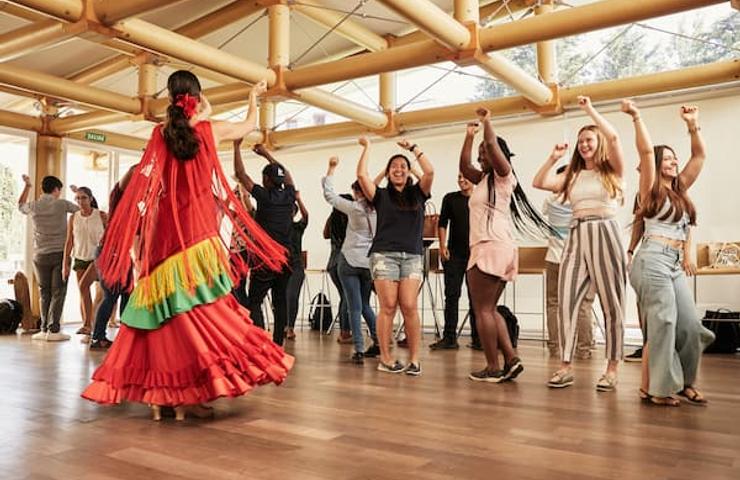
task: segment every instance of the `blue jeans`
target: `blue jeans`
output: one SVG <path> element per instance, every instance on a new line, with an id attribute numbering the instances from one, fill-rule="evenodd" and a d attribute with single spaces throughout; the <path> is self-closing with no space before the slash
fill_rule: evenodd
<path id="1" fill-rule="evenodd" d="M 100 281 L 100 285 L 103 291 L 103 299 L 97 310 L 95 317 L 92 339 L 94 341 L 104 340 L 106 337 L 106 330 L 108 322 L 113 312 L 116 301 L 120 298 L 120 313 L 122 315 L 129 299 L 129 293 L 119 288 L 110 288 L 106 286 L 104 282 Z"/>
<path id="2" fill-rule="evenodd" d="M 339 312 L 338 312 L 341 331 L 346 332 L 351 330 L 345 292 L 339 279 L 337 262 L 334 262 L 334 264 L 327 268 L 331 281 L 335 286 L 339 294 L 339 302 L 338 306 Z M 340 256 L 339 252 L 335 255 Z"/>
<path id="3" fill-rule="evenodd" d="M 682 266 L 684 252 L 656 241 L 645 240 L 634 258 L 629 280 L 637 295 L 643 322 L 644 335 L 648 344 L 649 394 L 658 397 L 666 397 L 683 390 L 685 386 L 691 386 L 695 383 L 701 353 L 714 339 L 714 334 L 701 325 Z"/>
<path id="4" fill-rule="evenodd" d="M 376 331 L 376 316 L 370 304 L 370 296 L 372 289 L 372 279 L 369 269 L 353 267 L 348 263 L 343 255 L 339 254 L 337 262 L 339 278 L 347 301 L 355 352 L 364 352 L 364 341 L 360 321 L 361 314 L 365 320 L 374 343 L 378 343 Z"/>

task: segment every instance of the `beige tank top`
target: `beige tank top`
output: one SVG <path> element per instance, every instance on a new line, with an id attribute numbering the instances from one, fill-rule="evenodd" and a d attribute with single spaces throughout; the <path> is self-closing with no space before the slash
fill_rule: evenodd
<path id="1" fill-rule="evenodd" d="M 599 172 L 595 169 L 589 170 L 584 170 L 580 171 L 571 188 L 570 195 L 570 201 L 573 211 L 574 217 L 579 218 L 589 215 L 597 215 L 607 217 L 612 217 L 616 215 L 618 204 L 618 198 L 612 198 L 602 182 Z"/>

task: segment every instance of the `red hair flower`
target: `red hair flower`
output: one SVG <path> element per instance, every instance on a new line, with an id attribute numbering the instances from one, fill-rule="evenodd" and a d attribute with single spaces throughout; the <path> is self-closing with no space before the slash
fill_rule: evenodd
<path id="1" fill-rule="evenodd" d="M 197 107 L 199 102 L 198 98 L 189 94 L 185 93 L 186 94 L 180 94 L 175 97 L 175 105 L 181 107 L 185 115 L 188 119 L 192 118 L 197 112 Z"/>

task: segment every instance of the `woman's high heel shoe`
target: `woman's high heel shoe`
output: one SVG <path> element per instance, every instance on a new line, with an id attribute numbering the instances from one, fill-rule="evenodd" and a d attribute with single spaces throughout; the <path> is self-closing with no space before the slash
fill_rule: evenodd
<path id="1" fill-rule="evenodd" d="M 161 407 L 158 405 L 150 405 L 151 410 L 152 414 L 152 420 L 155 421 L 161 421 Z"/>

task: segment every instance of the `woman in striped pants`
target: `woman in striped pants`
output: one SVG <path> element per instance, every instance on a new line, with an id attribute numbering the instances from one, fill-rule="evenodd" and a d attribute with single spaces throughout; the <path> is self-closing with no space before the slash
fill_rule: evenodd
<path id="1" fill-rule="evenodd" d="M 565 246 L 559 273 L 559 321 L 561 348 L 561 365 L 548 382 L 548 386 L 555 388 L 567 387 L 574 383 L 572 364 L 575 347 L 579 309 L 587 294 L 594 291 L 598 294 L 605 320 L 607 369 L 596 385 L 597 391 L 613 391 L 617 382 L 617 366 L 623 355 L 623 333 L 624 303 L 626 292 L 626 258 L 622 243 L 619 224 L 614 218 L 623 197 L 623 155 L 621 143 L 616 130 L 593 107 L 588 97 L 579 97 L 579 105 L 595 123 L 579 130 L 577 147 L 566 171 L 558 175 L 553 173 L 553 167 L 566 153 L 568 144 L 558 144 L 532 181 L 534 187 L 561 194 L 563 202 L 570 201 L 573 209 L 573 219 Z"/>

